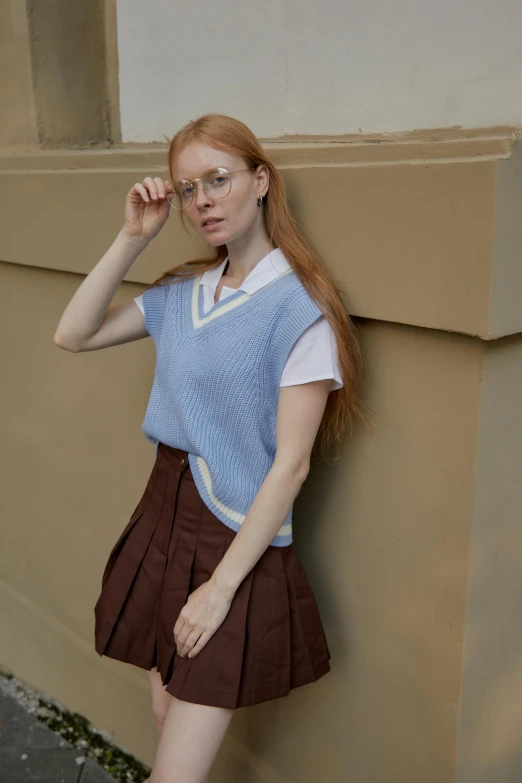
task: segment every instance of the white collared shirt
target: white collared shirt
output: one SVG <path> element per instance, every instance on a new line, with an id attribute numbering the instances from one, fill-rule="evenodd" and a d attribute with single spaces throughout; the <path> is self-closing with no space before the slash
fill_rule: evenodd
<path id="1" fill-rule="evenodd" d="M 330 391 L 341 388 L 343 384 L 338 364 L 337 345 L 335 335 L 327 319 L 322 314 L 313 324 L 306 329 L 296 341 L 290 352 L 281 377 L 280 386 L 296 385 L 316 380 L 331 378 Z M 219 301 L 241 290 L 251 294 L 258 290 L 291 266 L 280 248 L 276 248 L 260 260 L 237 289 L 223 286 L 220 292 Z M 205 271 L 200 281 L 204 294 L 204 312 L 207 313 L 213 307 L 216 289 L 228 260 L 228 255 L 219 266 Z M 140 310 L 144 314 L 142 294 L 134 299 Z"/>

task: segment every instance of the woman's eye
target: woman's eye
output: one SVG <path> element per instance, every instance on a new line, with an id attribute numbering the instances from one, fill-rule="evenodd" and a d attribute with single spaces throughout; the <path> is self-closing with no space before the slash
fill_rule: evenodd
<path id="1" fill-rule="evenodd" d="M 211 178 L 211 185 L 219 186 L 224 184 L 226 182 L 227 178 L 223 176 L 219 175 L 217 175 Z"/>

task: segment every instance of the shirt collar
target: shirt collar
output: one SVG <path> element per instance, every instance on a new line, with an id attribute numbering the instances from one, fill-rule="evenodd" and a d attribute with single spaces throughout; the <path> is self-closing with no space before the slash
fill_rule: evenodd
<path id="1" fill-rule="evenodd" d="M 289 263 L 280 248 L 275 248 L 259 261 L 251 271 L 238 289 L 247 293 L 252 294 L 270 282 L 282 273 L 291 267 Z M 214 294 L 228 259 L 228 255 L 219 266 L 205 271 L 201 276 L 200 284 L 209 286 Z"/>

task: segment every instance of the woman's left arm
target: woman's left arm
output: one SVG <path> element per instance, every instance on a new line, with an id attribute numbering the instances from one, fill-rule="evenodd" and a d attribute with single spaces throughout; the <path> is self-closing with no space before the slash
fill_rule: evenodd
<path id="1" fill-rule="evenodd" d="M 309 471 L 310 455 L 324 412 L 332 379 L 325 379 L 280 388 L 276 425 L 276 455 L 272 466 L 261 486 L 239 530 L 209 580 L 190 596 L 177 621 L 174 631 L 179 655 L 185 655 L 188 651 L 191 658 L 199 652 L 226 617 L 236 590 L 264 552 L 284 521 Z"/>
<path id="2" fill-rule="evenodd" d="M 326 379 L 280 388 L 276 426 L 276 455 L 272 466 L 260 488 L 236 536 L 213 574 L 212 579 L 220 590 L 234 594 L 239 585 L 256 563 L 280 528 L 309 471 L 310 455 L 326 405 L 331 379 Z"/>

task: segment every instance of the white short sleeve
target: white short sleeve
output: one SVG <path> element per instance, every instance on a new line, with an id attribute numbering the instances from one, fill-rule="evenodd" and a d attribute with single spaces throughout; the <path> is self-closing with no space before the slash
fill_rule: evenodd
<path id="1" fill-rule="evenodd" d="M 338 363 L 337 342 L 332 328 L 326 317 L 322 315 L 309 327 L 302 334 L 293 346 L 286 363 L 281 377 L 280 386 L 296 385 L 316 380 L 331 378 L 330 391 L 341 388 L 343 384 Z"/>
<path id="2" fill-rule="evenodd" d="M 145 314 L 143 302 L 143 294 L 133 299 L 134 300 L 141 311 L 144 316 Z"/>

